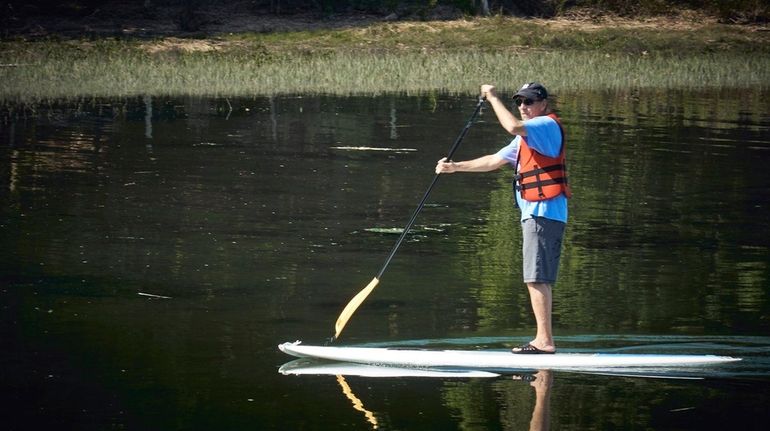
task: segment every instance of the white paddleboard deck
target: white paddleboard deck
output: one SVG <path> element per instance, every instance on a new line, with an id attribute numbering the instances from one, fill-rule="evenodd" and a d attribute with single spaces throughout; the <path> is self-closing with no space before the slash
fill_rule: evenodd
<path id="1" fill-rule="evenodd" d="M 740 358 L 712 355 L 627 354 L 599 353 L 514 354 L 509 351 L 491 350 L 444 350 L 359 347 L 341 347 L 303 345 L 298 341 L 291 343 L 284 343 L 278 346 L 281 351 L 290 355 L 301 358 L 313 358 L 380 366 L 422 368 L 446 368 L 488 370 L 518 369 L 523 370 L 556 369 L 574 370 L 621 367 L 634 368 L 649 368 L 668 367 L 673 368 L 706 366 L 739 361 Z"/>

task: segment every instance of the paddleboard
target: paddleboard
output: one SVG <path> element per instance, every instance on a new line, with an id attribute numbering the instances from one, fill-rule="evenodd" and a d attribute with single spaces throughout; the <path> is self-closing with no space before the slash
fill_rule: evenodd
<path id="1" fill-rule="evenodd" d="M 315 358 L 336 361 L 382 366 L 412 368 L 444 368 L 485 370 L 489 371 L 511 369 L 527 370 L 554 369 L 574 370 L 623 367 L 632 368 L 663 368 L 696 367 L 722 364 L 741 360 L 740 358 L 712 355 L 581 353 L 531 354 L 513 354 L 509 351 L 493 350 L 443 350 L 431 349 L 315 346 L 302 344 L 298 341 L 284 343 L 278 346 L 281 351 L 293 356 L 303 358 Z"/>

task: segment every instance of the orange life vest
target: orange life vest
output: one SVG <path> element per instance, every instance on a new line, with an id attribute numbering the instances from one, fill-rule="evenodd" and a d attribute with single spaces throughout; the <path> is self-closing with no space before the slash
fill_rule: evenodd
<path id="1" fill-rule="evenodd" d="M 566 142 L 564 132 L 559 119 L 554 113 L 547 115 L 554 119 L 559 126 L 562 138 L 561 152 L 555 157 L 548 157 L 530 148 L 526 141 L 526 137 L 522 136 L 518 159 L 519 169 L 515 178 L 515 189 L 521 193 L 522 198 L 528 201 L 540 201 L 553 198 L 563 193 L 570 199 L 572 195 L 567 179 L 565 149 L 566 151 Z"/>

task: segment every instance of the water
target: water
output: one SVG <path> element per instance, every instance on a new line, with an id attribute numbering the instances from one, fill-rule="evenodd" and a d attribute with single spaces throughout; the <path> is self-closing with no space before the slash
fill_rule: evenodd
<path id="1" fill-rule="evenodd" d="M 5 103 L 0 124 L 1 272 L 3 413 L 12 430 L 51 426 L 80 429 L 371 429 L 475 429 L 526 429 L 547 418 L 552 429 L 759 429 L 768 419 L 766 389 L 770 374 L 770 211 L 770 133 L 769 94 L 724 91 L 708 93 L 670 92 L 560 94 L 559 110 L 568 132 L 570 172 L 575 192 L 555 300 L 554 322 L 559 350 L 725 354 L 745 358 L 740 363 L 687 375 L 669 373 L 662 378 L 557 372 L 484 378 L 438 377 L 284 376 L 277 369 L 291 359 L 276 349 L 284 341 L 325 342 L 343 305 L 375 276 L 433 175 L 433 166 L 448 150 L 476 104 L 473 96 L 291 97 L 226 99 L 169 99 L 150 97 L 122 100 L 55 101 L 35 106 Z M 501 348 L 530 339 L 533 326 L 527 294 L 521 283 L 517 214 L 511 207 L 510 170 L 487 174 L 459 174 L 441 178 L 416 224 L 375 290 L 346 326 L 340 342 Z M 454 158 L 464 159 L 498 150 L 508 139 L 486 108 Z"/>

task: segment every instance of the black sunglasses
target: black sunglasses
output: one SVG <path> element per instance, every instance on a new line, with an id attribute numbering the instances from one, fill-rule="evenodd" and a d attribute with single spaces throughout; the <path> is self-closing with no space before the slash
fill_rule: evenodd
<path id="1" fill-rule="evenodd" d="M 525 98 L 518 98 L 514 100 L 515 106 L 519 107 L 523 104 L 527 106 L 530 106 L 536 102 L 537 101 L 528 98 L 524 99 Z"/>

